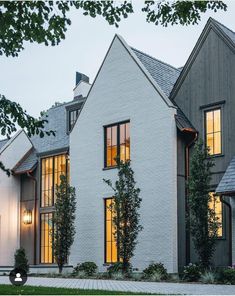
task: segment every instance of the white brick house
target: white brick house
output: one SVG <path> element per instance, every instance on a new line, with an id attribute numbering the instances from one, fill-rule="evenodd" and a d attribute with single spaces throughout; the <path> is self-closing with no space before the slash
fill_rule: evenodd
<path id="1" fill-rule="evenodd" d="M 130 121 L 131 160 L 137 183 L 141 190 L 141 195 L 143 199 L 141 207 L 141 221 L 144 228 L 139 237 L 139 242 L 133 262 L 134 266 L 141 269 L 153 261 L 159 260 L 164 263 L 170 272 L 177 272 L 177 201 L 176 188 L 176 130 L 175 119 L 176 109 L 163 93 L 140 63 L 128 45 L 119 36 L 115 37 L 89 93 L 85 104 L 70 137 L 71 184 L 76 187 L 78 194 L 78 200 L 77 223 L 81 226 L 78 228 L 70 260 L 73 265 L 77 262 L 92 260 L 101 267 L 104 263 L 104 198 L 112 197 L 112 192 L 103 181 L 103 178 L 115 180 L 117 176 L 117 169 L 104 170 L 104 126 L 123 121 Z"/>
<path id="2" fill-rule="evenodd" d="M 170 273 L 176 272 L 189 262 L 197 262 L 198 258 L 185 224 L 188 199 L 186 184 L 189 174 L 190 158 L 197 135 L 203 138 L 206 145 L 210 147 L 216 163 L 212 176 L 211 191 L 221 196 L 215 212 L 221 222 L 213 263 L 217 266 L 226 266 L 235 261 L 235 198 L 235 138 L 233 133 L 235 102 L 234 98 L 235 86 L 235 33 L 214 20 L 209 19 L 191 55 L 183 68 L 178 69 L 129 46 L 120 36 L 115 35 L 92 86 L 87 75 L 76 72 L 76 84 L 72 101 L 54 106 L 47 111 L 48 123 L 45 128 L 56 131 L 56 137 L 43 137 L 34 136 L 29 139 L 22 130 L 10 139 L 0 141 L 0 159 L 12 172 L 10 179 L 0 170 L 0 272 L 12 268 L 16 248 L 21 247 L 25 248 L 32 271 L 39 269 L 47 272 L 56 268 L 53 256 L 50 234 L 55 197 L 55 186 L 61 173 L 70 174 L 71 185 L 75 186 L 77 194 L 76 233 L 75 239 L 68 262 L 70 268 L 81 262 L 94 261 L 98 266 L 100 271 L 104 271 L 109 264 L 116 261 L 115 243 L 110 232 L 110 222 L 105 205 L 114 194 L 102 179 L 117 180 L 117 170 L 113 159 L 118 154 L 125 159 L 130 159 L 142 200 L 140 211 L 140 219 L 143 230 L 138 237 L 138 242 L 132 262 L 133 267 L 141 270 L 153 262 L 162 262 Z M 30 213 L 30 219 L 25 219 L 25 213 Z"/>

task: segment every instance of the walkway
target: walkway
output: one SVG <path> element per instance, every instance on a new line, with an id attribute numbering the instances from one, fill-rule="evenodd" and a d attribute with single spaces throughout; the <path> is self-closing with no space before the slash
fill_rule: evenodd
<path id="1" fill-rule="evenodd" d="M 82 279 L 51 278 L 33 277 L 29 277 L 26 285 L 36 286 L 53 287 L 75 288 L 84 289 L 93 289 L 102 290 L 119 291 L 138 292 L 151 293 L 174 294 L 212 295 L 235 295 L 235 285 L 216 285 L 194 284 L 170 283 L 143 282 L 125 281 L 104 280 Z M 4 276 L 0 276 L 0 284 L 10 284 L 8 277 Z"/>

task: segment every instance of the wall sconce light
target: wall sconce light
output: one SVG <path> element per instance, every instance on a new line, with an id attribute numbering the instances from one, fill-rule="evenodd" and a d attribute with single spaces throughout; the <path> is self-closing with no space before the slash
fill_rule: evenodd
<path id="1" fill-rule="evenodd" d="M 30 210 L 25 210 L 23 216 L 23 223 L 26 224 L 32 224 L 32 211 Z"/>

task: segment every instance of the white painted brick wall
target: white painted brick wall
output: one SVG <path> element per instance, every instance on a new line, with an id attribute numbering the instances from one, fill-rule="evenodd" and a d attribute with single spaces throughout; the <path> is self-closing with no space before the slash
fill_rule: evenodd
<path id="1" fill-rule="evenodd" d="M 138 237 L 139 242 L 132 262 L 134 267 L 142 269 L 153 261 L 160 261 L 165 264 L 169 272 L 177 272 L 177 211 L 176 174 L 176 129 L 174 117 L 175 109 L 169 108 L 147 79 L 123 46 L 117 36 L 88 98 L 70 138 L 71 178 L 72 184 L 77 190 L 77 200 L 76 237 L 72 250 L 69 263 L 74 265 L 79 262 L 94 261 L 102 271 L 104 262 L 104 205 L 103 198 L 112 196 L 112 191 L 102 182 L 102 178 L 116 180 L 117 169 L 103 171 L 104 159 L 104 142 L 103 125 L 130 119 L 131 145 L 131 158 L 137 184 L 141 190 L 142 203 L 141 208 L 141 223 L 144 229 Z"/>

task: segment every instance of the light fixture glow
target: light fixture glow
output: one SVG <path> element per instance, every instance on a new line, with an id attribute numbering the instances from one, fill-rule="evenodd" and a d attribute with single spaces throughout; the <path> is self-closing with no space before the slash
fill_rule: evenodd
<path id="1" fill-rule="evenodd" d="M 32 211 L 30 210 L 25 210 L 23 216 L 23 223 L 26 224 L 32 224 Z"/>

